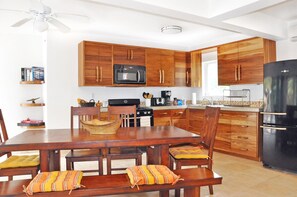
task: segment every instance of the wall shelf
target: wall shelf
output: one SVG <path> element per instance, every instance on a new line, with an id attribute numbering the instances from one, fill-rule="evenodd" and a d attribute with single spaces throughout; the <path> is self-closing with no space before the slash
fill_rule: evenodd
<path id="1" fill-rule="evenodd" d="M 33 81 L 20 81 L 20 84 L 43 84 L 44 82 L 45 81 L 35 80 Z"/>
<path id="2" fill-rule="evenodd" d="M 20 106 L 25 107 L 34 107 L 45 106 L 45 103 L 21 103 Z"/>

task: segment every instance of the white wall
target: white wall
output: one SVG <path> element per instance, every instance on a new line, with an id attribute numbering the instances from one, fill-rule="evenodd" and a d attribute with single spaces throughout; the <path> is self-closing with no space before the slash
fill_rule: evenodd
<path id="1" fill-rule="evenodd" d="M 114 87 L 78 87 L 78 43 L 84 40 L 89 40 L 103 42 L 117 43 L 118 39 L 104 37 L 99 35 L 90 35 L 75 33 L 64 34 L 56 32 L 49 32 L 47 42 L 47 66 L 46 71 L 47 73 L 45 86 L 47 94 L 47 111 L 45 116 L 47 117 L 47 128 L 65 128 L 69 127 L 70 121 L 70 105 L 77 106 L 77 98 L 82 98 L 86 100 L 91 99 L 93 96 L 95 100 L 105 101 L 110 98 L 140 98 L 143 102 L 142 93 L 145 92 L 150 92 L 156 97 L 160 96 L 160 90 L 172 90 L 172 98 L 176 97 L 179 98 L 191 99 L 191 94 L 193 91 L 197 92 L 197 89 L 193 88 L 163 87 L 165 88 L 157 87 L 148 87 L 130 88 L 120 87 L 122 88 Z M 133 44 L 137 45 L 137 43 L 128 43 Z"/>
<path id="2" fill-rule="evenodd" d="M 288 39 L 286 40 L 284 40 L 276 42 L 277 56 L 277 61 L 293 59 L 297 59 L 297 42 L 293 42 Z"/>
<path id="3" fill-rule="evenodd" d="M 29 35 L 13 34 L 9 34 L 0 34 L 0 93 L 1 91 L 0 100 L 0 108 L 2 111 L 8 132 L 9 137 L 19 134 L 23 129 L 17 126 L 17 122 L 27 118 L 36 119 L 43 119 L 42 107 L 33 108 L 21 107 L 20 104 L 33 97 L 42 97 L 42 86 L 32 85 L 20 85 L 21 75 L 21 67 L 42 66 L 42 40 L 40 35 Z"/>

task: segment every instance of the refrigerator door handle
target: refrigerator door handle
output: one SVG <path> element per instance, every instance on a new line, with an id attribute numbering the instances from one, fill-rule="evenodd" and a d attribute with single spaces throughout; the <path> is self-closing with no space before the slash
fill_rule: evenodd
<path id="1" fill-rule="evenodd" d="M 285 116 L 288 114 L 285 112 L 279 112 L 281 113 L 275 112 L 260 112 L 260 114 L 267 115 L 274 115 Z"/>
<path id="2" fill-rule="evenodd" d="M 287 129 L 288 128 L 278 127 L 264 126 L 260 126 L 260 128 L 266 129 L 270 129 L 282 131 L 286 131 Z"/>

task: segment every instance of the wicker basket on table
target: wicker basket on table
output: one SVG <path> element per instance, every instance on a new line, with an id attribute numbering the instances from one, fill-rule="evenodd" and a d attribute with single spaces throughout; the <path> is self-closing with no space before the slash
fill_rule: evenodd
<path id="1" fill-rule="evenodd" d="M 101 121 L 97 119 L 94 119 L 89 121 L 85 121 L 81 120 L 82 127 L 88 131 L 91 133 L 89 134 L 115 134 L 120 126 L 122 122 L 122 118 L 120 118 L 112 122 L 108 121 Z"/>

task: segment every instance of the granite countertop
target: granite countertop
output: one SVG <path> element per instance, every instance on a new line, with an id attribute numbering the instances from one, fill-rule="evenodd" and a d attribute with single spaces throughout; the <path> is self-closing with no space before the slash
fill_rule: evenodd
<path id="1" fill-rule="evenodd" d="M 249 107 L 233 106 L 215 105 L 209 105 L 215 107 L 219 107 L 222 109 L 220 110 L 233 111 L 239 111 L 254 112 L 258 112 L 262 111 L 262 109 L 257 107 Z M 191 105 L 174 106 L 152 106 L 151 108 L 154 110 L 158 110 L 175 109 L 187 109 L 185 108 L 194 109 L 205 109 L 206 107 L 206 105 L 203 105 L 199 104 L 195 105 L 189 104 Z"/>
<path id="2" fill-rule="evenodd" d="M 220 110 L 233 111 L 238 111 L 255 112 L 261 112 L 262 110 L 262 108 L 254 107 L 249 107 L 233 106 L 215 105 L 209 105 L 215 107 L 219 107 L 222 109 Z M 153 106 L 149 107 L 152 108 L 154 110 L 163 110 L 180 109 L 188 109 L 186 108 L 193 109 L 205 109 L 206 105 L 203 105 L 199 104 L 195 105 L 189 104 L 190 105 L 170 106 Z M 105 107 L 101 107 L 101 112 L 106 112 L 108 111 L 107 109 L 109 108 Z"/>

